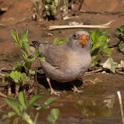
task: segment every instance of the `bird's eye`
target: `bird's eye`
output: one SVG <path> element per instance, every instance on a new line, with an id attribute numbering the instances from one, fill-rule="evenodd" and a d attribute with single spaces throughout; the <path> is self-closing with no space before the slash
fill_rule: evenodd
<path id="1" fill-rule="evenodd" d="M 76 38 L 76 34 L 74 34 L 73 37 Z"/>
<path id="2" fill-rule="evenodd" d="M 74 39 L 78 39 L 80 37 L 76 34 L 74 34 L 73 37 Z"/>

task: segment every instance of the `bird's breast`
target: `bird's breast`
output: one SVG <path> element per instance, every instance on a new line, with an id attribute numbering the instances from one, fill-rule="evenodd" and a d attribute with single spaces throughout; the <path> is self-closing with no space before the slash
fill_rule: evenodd
<path id="1" fill-rule="evenodd" d="M 91 57 L 89 53 L 88 52 L 84 53 L 81 54 L 80 52 L 80 54 L 75 52 L 72 53 L 72 55 L 71 53 L 69 57 L 68 55 L 68 70 L 69 68 L 70 72 L 74 72 L 78 74 L 78 73 L 83 72 L 85 72 L 88 68 L 91 62 Z"/>

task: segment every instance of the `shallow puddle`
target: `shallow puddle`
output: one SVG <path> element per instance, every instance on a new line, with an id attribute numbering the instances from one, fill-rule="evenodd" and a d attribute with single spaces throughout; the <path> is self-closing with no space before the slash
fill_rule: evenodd
<path id="1" fill-rule="evenodd" d="M 95 83 L 97 84 L 90 84 L 86 86 L 81 85 L 80 88 L 84 91 L 80 94 L 73 93 L 71 90 L 64 90 L 60 88 L 61 90 L 61 96 L 56 98 L 58 99 L 51 105 L 49 109 L 45 110 L 46 111 L 39 112 L 38 120 L 37 124 L 46 124 L 48 123 L 47 118 L 51 108 L 58 108 L 60 111 L 60 115 L 58 121 L 57 119 L 57 124 L 117 124 L 121 123 L 121 116 L 120 107 L 117 95 L 117 91 L 120 90 L 122 95 L 122 102 L 124 99 L 124 94 L 123 89 L 124 83 L 123 85 L 124 80 L 123 75 L 111 74 L 104 74 L 98 73 L 100 74 L 93 74 L 85 77 L 84 80 L 93 80 L 97 78 L 98 79 Z M 42 98 L 39 102 L 39 104 L 41 104 L 49 98 L 51 97 L 48 90 L 44 89 L 41 89 L 42 93 Z M 31 111 L 30 114 L 33 119 L 37 113 Z M 0 122 L 0 124 L 8 124 L 8 123 L 3 122 Z M 9 124 L 10 124 L 12 123 L 10 119 Z M 38 94 L 41 94 L 40 90 Z M 2 118 L 2 113 L 1 116 Z"/>
<path id="2" fill-rule="evenodd" d="M 83 94 L 81 95 L 68 95 L 63 98 L 58 98 L 58 100 L 54 103 L 52 107 L 59 108 L 60 112 L 60 116 L 57 122 L 57 124 L 116 124 L 121 123 L 121 119 L 120 108 L 118 101 L 118 98 L 116 94 L 110 94 L 106 96 L 102 95 L 87 96 L 83 96 Z M 40 114 L 39 121 L 38 119 L 39 124 L 43 123 L 47 123 L 47 112 L 43 113 Z"/>

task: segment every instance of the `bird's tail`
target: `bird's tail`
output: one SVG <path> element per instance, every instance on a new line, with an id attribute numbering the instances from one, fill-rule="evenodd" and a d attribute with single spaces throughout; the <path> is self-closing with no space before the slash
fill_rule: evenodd
<path id="1" fill-rule="evenodd" d="M 38 41 L 32 41 L 30 45 L 34 47 L 35 48 L 39 48 L 40 44 L 40 42 Z"/>

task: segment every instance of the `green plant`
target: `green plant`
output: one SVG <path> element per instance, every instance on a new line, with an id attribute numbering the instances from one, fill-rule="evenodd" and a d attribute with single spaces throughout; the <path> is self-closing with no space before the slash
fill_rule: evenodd
<path id="1" fill-rule="evenodd" d="M 53 42 L 54 45 L 63 45 L 65 42 L 65 40 L 57 38 L 55 38 Z"/>
<path id="2" fill-rule="evenodd" d="M 36 123 L 38 116 L 39 112 L 41 112 L 50 107 L 48 106 L 53 103 L 56 99 L 57 98 L 52 97 L 54 98 L 50 98 L 45 101 L 42 105 L 40 105 L 36 103 L 41 97 L 42 96 L 37 95 L 33 96 L 28 100 L 26 100 L 24 92 L 20 91 L 18 97 L 18 99 L 9 98 L 5 98 L 5 103 L 6 101 L 7 105 L 13 110 L 7 113 L 8 114 L 3 115 L 3 119 L 2 117 L 3 120 L 11 118 L 14 118 L 13 122 L 14 120 L 15 122 L 15 118 L 17 120 L 18 117 L 18 122 L 16 123 L 19 123 L 20 119 L 21 119 L 29 124 L 36 124 Z M 56 114 L 56 118 L 54 120 L 56 121 L 58 116 L 57 111 L 60 111 L 57 109 L 55 110 L 53 109 L 50 110 L 55 112 L 50 113 L 49 117 L 52 116 L 54 117 Z M 37 110 L 36 114 L 34 119 L 32 119 L 32 115 L 31 117 L 30 113 L 33 109 Z"/>
<path id="3" fill-rule="evenodd" d="M 28 30 L 25 31 L 19 36 L 18 32 L 16 30 L 12 30 L 11 33 L 12 39 L 13 37 L 14 42 L 18 48 L 20 48 L 22 54 L 21 57 L 23 59 L 14 66 L 14 70 L 16 70 L 21 71 L 23 67 L 23 69 L 24 69 L 27 76 L 29 76 L 33 74 L 34 75 L 35 75 L 35 71 L 32 70 L 32 65 L 36 58 L 39 57 L 39 58 L 44 60 L 44 57 L 41 56 L 38 48 L 35 48 L 35 50 L 33 54 L 34 55 L 31 55 L 30 44 L 29 45 L 28 34 Z"/>
<path id="4" fill-rule="evenodd" d="M 34 9 L 33 19 L 36 20 L 41 21 L 43 17 L 43 0 L 31 0 L 33 4 L 33 11 Z"/>
<path id="5" fill-rule="evenodd" d="M 10 98 L 6 98 L 5 101 L 7 104 L 7 105 L 13 110 L 7 113 L 9 114 L 4 115 L 3 118 L 4 119 L 15 117 L 18 117 L 23 120 L 29 124 L 36 124 L 36 122 L 32 120 L 30 114 L 28 114 L 28 110 L 30 110 L 33 106 L 36 101 L 40 99 L 38 98 L 42 98 L 39 96 L 34 96 L 29 100 L 30 101 L 26 100 L 24 93 L 21 91 L 20 91 L 18 96 L 18 100 L 16 99 Z M 36 113 L 35 120 L 36 120 L 37 115 Z M 18 121 L 17 123 L 19 123 Z"/>
<path id="6" fill-rule="evenodd" d="M 35 53 L 36 54 L 32 55 L 30 53 L 30 47 L 28 37 L 28 30 L 24 31 L 23 33 L 19 35 L 16 30 L 12 30 L 11 33 L 11 37 L 12 35 L 13 40 L 16 45 L 21 51 L 21 61 L 19 62 L 15 65 L 10 73 L 6 75 L 6 79 L 7 78 L 10 80 L 8 81 L 12 81 L 16 84 L 15 87 L 15 91 L 17 95 L 20 88 L 20 86 L 22 86 L 27 83 L 29 84 L 29 83 L 35 76 L 35 72 L 36 74 L 35 70 L 32 69 L 32 65 L 35 60 L 37 57 L 39 53 L 38 53 L 36 48 Z M 10 91 L 9 94 L 11 94 Z"/>
<path id="7" fill-rule="evenodd" d="M 55 124 L 58 119 L 60 112 L 57 108 L 55 108 L 51 110 L 49 116 L 48 115 L 48 120 L 51 124 Z"/>
<path id="8" fill-rule="evenodd" d="M 20 83 L 18 82 L 23 82 L 24 83 L 29 81 L 29 77 L 27 77 L 25 73 L 23 73 L 16 71 L 12 71 L 9 75 L 8 73 L 8 78 L 9 76 L 12 80 L 13 79 L 14 82 L 18 84 Z"/>
<path id="9" fill-rule="evenodd" d="M 34 20 L 38 20 L 41 21 L 43 17 L 44 18 L 51 19 L 53 20 L 56 19 L 57 16 L 62 18 L 67 16 L 68 12 L 68 10 L 69 6 L 70 8 L 69 3 L 73 2 L 70 0 L 71 1 L 65 0 L 31 0 L 33 4 L 33 8 L 34 12 L 33 16 L 32 16 Z"/>
<path id="10" fill-rule="evenodd" d="M 109 48 L 108 43 L 109 38 L 108 37 L 105 31 L 99 30 L 94 30 L 96 31 L 92 31 L 90 34 L 91 48 L 92 63 L 92 66 L 94 66 L 98 64 L 99 60 L 99 56 L 100 54 L 108 56 L 112 55 L 111 54 L 111 48 Z"/>
<path id="11" fill-rule="evenodd" d="M 19 35 L 16 30 L 12 30 L 11 33 L 11 35 L 17 47 L 20 48 L 20 49 L 22 53 L 22 57 L 21 66 L 22 64 L 27 74 L 31 73 L 30 72 L 31 66 L 35 59 L 35 56 L 31 56 L 30 53 L 30 47 L 28 37 L 28 30 L 23 32 L 19 37 Z M 18 66 L 22 67 L 19 65 L 18 65 Z"/>
<path id="12" fill-rule="evenodd" d="M 44 0 L 44 5 L 45 13 L 46 17 L 51 17 L 55 18 L 58 10 L 57 9 L 60 3 L 60 0 Z"/>
<path id="13" fill-rule="evenodd" d="M 120 40 L 119 46 L 118 47 L 121 52 L 124 53 L 124 25 L 123 25 L 118 28 L 117 29 L 117 33 L 118 37 Z"/>
<path id="14" fill-rule="evenodd" d="M 10 78 L 7 80 L 14 82 L 16 84 L 14 89 L 17 91 L 15 91 L 17 95 L 19 90 L 21 87 L 19 86 L 23 86 L 22 87 L 27 83 L 29 87 L 33 86 L 33 84 L 36 80 L 36 69 L 34 69 L 33 70 L 32 65 L 37 57 L 38 58 L 39 58 L 42 62 L 45 58 L 41 56 L 38 48 L 35 48 L 32 54 L 31 53 L 31 47 L 29 43 L 28 36 L 28 30 L 24 31 L 23 33 L 19 35 L 17 31 L 15 29 L 11 31 L 11 35 L 13 39 L 14 42 L 19 49 L 20 49 L 21 53 L 21 58 L 20 62 L 17 62 L 14 66 L 12 70 L 12 72 L 11 72 L 4 77 Z M 9 91 L 8 89 L 8 94 L 12 95 L 11 94 L 12 89 L 11 86 Z"/>
<path id="15" fill-rule="evenodd" d="M 49 105 L 53 103 L 56 99 L 55 97 L 50 97 L 52 98 L 47 99 L 44 103 L 43 105 L 35 104 L 36 110 L 37 110 L 40 111 L 38 110 L 43 111 L 45 109 L 47 109 Z"/>
<path id="16" fill-rule="evenodd" d="M 30 79 L 26 74 L 27 73 L 22 73 L 18 71 L 14 70 L 16 71 L 12 71 L 8 74 L 6 74 L 6 78 L 8 79 L 9 83 L 12 82 L 16 83 L 15 84 L 15 90 L 16 96 L 18 94 L 19 90 L 21 87 L 22 86 L 26 85 L 24 84 L 30 84 L 28 83 Z M 8 91 L 8 95 L 11 95 L 11 92 L 12 90 L 9 91 L 9 88 Z M 10 88 L 11 88 L 11 87 L 10 86 Z M 13 88 L 12 87 L 12 89 L 13 89 Z"/>

